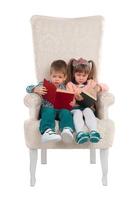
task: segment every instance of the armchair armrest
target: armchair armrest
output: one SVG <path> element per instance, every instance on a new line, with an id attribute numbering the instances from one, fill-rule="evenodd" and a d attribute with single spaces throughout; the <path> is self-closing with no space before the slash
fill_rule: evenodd
<path id="1" fill-rule="evenodd" d="M 98 118 L 101 119 L 108 119 L 108 107 L 113 104 L 115 100 L 114 95 L 108 92 L 101 92 L 98 96 L 97 106 L 98 114 Z"/>
<path id="2" fill-rule="evenodd" d="M 38 119 L 41 103 L 42 101 L 40 96 L 36 94 L 32 93 L 31 94 L 27 94 L 24 98 L 24 103 L 29 109 L 30 120 L 31 119 L 35 119 L 37 120 Z"/>

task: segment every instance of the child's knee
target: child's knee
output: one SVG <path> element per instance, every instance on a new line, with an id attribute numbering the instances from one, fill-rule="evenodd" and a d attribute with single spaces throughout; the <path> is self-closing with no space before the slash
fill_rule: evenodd
<path id="1" fill-rule="evenodd" d="M 62 109 L 60 112 L 61 115 L 69 116 L 73 116 L 72 115 L 70 111 L 66 109 Z"/>
<path id="2" fill-rule="evenodd" d="M 44 108 L 42 111 L 42 116 L 45 115 L 53 115 L 54 113 L 54 109 L 52 108 L 46 107 L 48 108 Z"/>
<path id="3" fill-rule="evenodd" d="M 84 113 L 91 113 L 94 112 L 90 109 L 92 108 L 88 108 L 88 107 L 84 109 L 83 112 Z"/>
<path id="4" fill-rule="evenodd" d="M 78 110 L 74 110 L 73 115 L 80 116 L 84 115 L 83 114 L 81 110 L 77 109 Z"/>
<path id="5" fill-rule="evenodd" d="M 62 119 L 62 117 L 66 119 L 66 121 L 68 117 L 69 119 L 72 118 L 72 114 L 69 110 L 65 109 L 62 109 L 60 112 L 60 116 Z"/>

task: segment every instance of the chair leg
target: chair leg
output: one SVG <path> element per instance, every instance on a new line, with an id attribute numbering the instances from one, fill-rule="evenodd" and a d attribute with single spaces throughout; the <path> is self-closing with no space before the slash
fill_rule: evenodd
<path id="1" fill-rule="evenodd" d="M 36 179 L 35 177 L 36 167 L 38 155 L 38 150 L 36 149 L 30 149 L 30 185 L 33 186 L 35 185 Z"/>
<path id="2" fill-rule="evenodd" d="M 47 164 L 47 149 L 41 149 L 41 164 Z"/>
<path id="3" fill-rule="evenodd" d="M 92 164 L 96 164 L 96 150 L 94 149 L 90 149 L 90 163 Z"/>
<path id="4" fill-rule="evenodd" d="M 100 149 L 100 156 L 102 171 L 102 184 L 105 186 L 107 186 L 107 180 L 108 166 L 108 155 L 109 149 Z"/>

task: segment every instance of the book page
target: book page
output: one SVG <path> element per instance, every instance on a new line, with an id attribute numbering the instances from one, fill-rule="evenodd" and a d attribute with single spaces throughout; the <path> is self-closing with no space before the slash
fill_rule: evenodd
<path id="1" fill-rule="evenodd" d="M 59 89 L 59 88 L 55 91 L 59 92 L 71 94 L 73 94 L 75 93 L 67 90 Z"/>
<path id="2" fill-rule="evenodd" d="M 97 94 L 98 90 L 97 92 L 97 87 L 93 88 L 89 88 L 88 90 L 83 90 L 84 93 L 90 96 L 95 99 L 97 99 Z"/>

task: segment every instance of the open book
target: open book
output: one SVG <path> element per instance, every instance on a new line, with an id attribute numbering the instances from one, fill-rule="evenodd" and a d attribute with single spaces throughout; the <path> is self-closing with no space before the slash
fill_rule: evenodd
<path id="1" fill-rule="evenodd" d="M 55 85 L 54 84 L 50 82 L 45 79 L 44 78 L 43 86 L 48 90 L 46 95 L 41 96 L 46 100 L 53 104 L 54 108 L 57 109 L 66 109 L 71 110 L 72 108 L 72 106 L 70 106 L 70 102 L 73 101 L 74 95 L 74 93 L 64 90 L 60 89 L 57 89 Z"/>
<path id="2" fill-rule="evenodd" d="M 95 88 L 93 89 L 88 90 L 90 91 L 82 91 L 80 94 L 82 98 L 82 100 L 81 101 L 77 101 L 78 104 L 84 107 L 90 107 L 94 105 L 96 103 L 97 99 L 97 89 Z"/>

